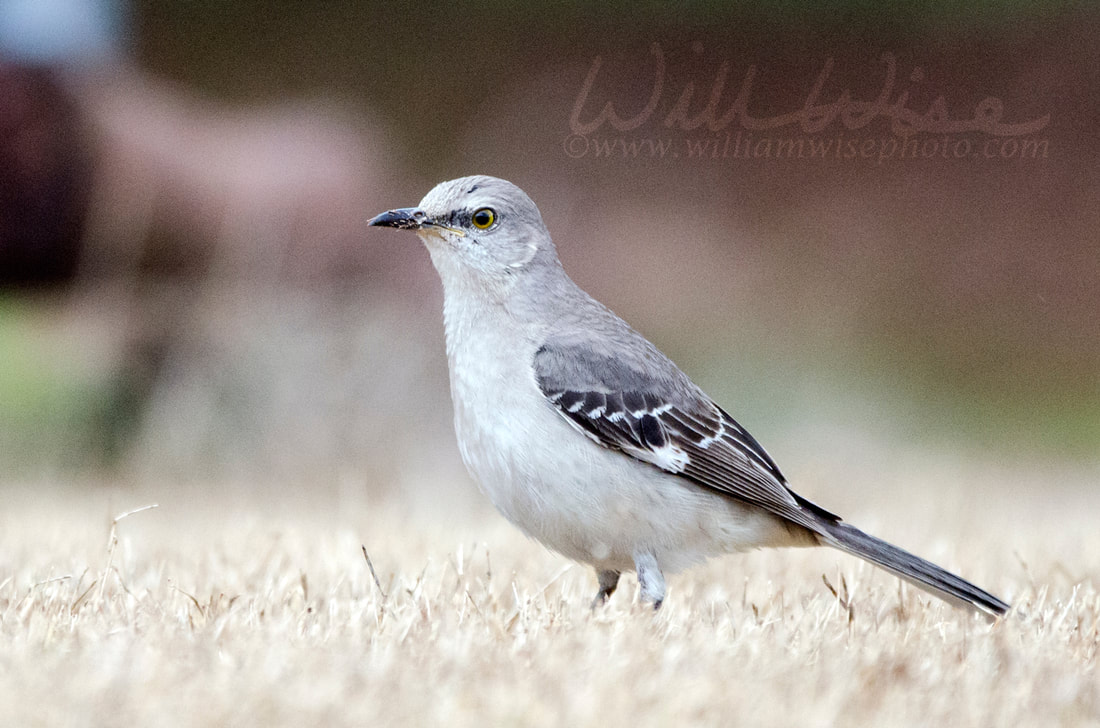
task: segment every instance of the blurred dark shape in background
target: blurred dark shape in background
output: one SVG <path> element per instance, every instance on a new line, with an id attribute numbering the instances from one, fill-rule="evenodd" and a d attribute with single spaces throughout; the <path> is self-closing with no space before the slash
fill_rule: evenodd
<path id="1" fill-rule="evenodd" d="M 0 61 L 0 285 L 28 285 L 62 283 L 71 279 L 76 269 L 90 177 L 88 147 L 75 106 L 62 88 L 55 75 L 44 69 L 16 65 Z"/>
<path id="2" fill-rule="evenodd" d="M 6 0 L 0 7 L 0 285 L 28 286 L 66 283 L 76 271 L 92 173 L 91 144 L 82 112 L 66 87 L 65 72 L 106 62 L 117 55 L 125 28 L 123 7 L 117 0 Z"/>
<path id="3" fill-rule="evenodd" d="M 357 2 L 273 6 L 256 0 L 205 3 L 18 0 L 0 11 L 0 475 L 107 469 L 179 480 L 259 477 L 336 487 L 405 487 L 450 478 L 458 468 L 450 426 L 437 281 L 419 245 L 365 229 L 367 217 L 391 206 L 414 204 L 437 181 L 475 172 L 511 178 L 538 201 L 568 269 L 580 283 L 654 339 L 787 462 L 816 452 L 858 460 L 870 440 L 908 447 L 987 449 L 1022 457 L 1093 458 L 1100 443 L 1100 264 L 1097 150 L 1100 89 L 1099 12 L 1067 2 L 1043 8 L 963 2 L 925 15 L 852 2 L 825 12 L 769 2 L 754 8 L 573 3 L 538 12 L 507 4 L 402 9 Z M 1049 117 L 1042 159 L 817 160 L 656 157 L 626 153 L 627 143 L 704 140 L 661 123 L 685 88 L 702 107 L 723 62 L 730 68 L 724 99 L 732 99 L 749 65 L 758 67 L 751 112 L 760 118 L 800 108 L 827 58 L 835 64 L 823 101 L 849 88 L 854 99 L 874 99 L 882 87 L 885 52 L 897 59 L 899 92 L 919 111 L 943 95 L 952 118 L 967 118 L 986 96 L 1004 101 L 1006 122 Z M 625 115 L 643 108 L 654 87 L 652 43 L 664 53 L 664 94 L 651 122 L 628 135 L 604 129 L 585 143 L 623 143 L 623 154 L 567 154 L 571 111 L 596 56 L 603 64 L 585 119 L 611 99 Z M 864 137 L 889 138 L 889 119 L 878 119 Z M 864 138 L 836 123 L 818 136 Z"/>

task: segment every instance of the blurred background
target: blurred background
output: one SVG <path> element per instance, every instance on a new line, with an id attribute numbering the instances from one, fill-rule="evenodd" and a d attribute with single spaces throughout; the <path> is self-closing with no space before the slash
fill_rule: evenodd
<path id="1" fill-rule="evenodd" d="M 437 503 L 469 499 L 451 430 L 439 282 L 415 237 L 365 227 L 384 208 L 413 205 L 438 181 L 478 172 L 509 178 L 535 198 L 573 278 L 663 348 L 769 448 L 791 477 L 816 474 L 840 491 L 845 470 L 882 460 L 919 469 L 946 452 L 996 462 L 1098 470 L 1100 443 L 1100 46 L 1100 10 L 1088 3 L 958 0 L 927 12 L 854 0 L 814 10 L 786 0 L 747 5 L 565 2 L 541 11 L 503 0 L 482 5 L 260 2 L 256 0 L 0 0 L 0 482 L 93 476 L 116 482 L 247 482 L 337 493 L 401 493 Z M 887 99 L 879 112 L 858 120 L 855 106 L 822 125 L 787 114 L 844 97 L 859 103 Z M 748 78 L 752 85 L 742 113 L 722 121 Z M 713 123 L 690 124 L 715 98 Z M 923 120 L 900 129 L 901 108 Z M 623 123 L 599 115 L 608 103 Z"/>

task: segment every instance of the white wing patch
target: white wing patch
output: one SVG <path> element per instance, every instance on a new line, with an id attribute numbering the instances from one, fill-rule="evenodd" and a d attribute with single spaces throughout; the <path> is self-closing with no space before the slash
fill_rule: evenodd
<path id="1" fill-rule="evenodd" d="M 644 461 L 649 462 L 666 471 L 676 474 L 682 473 L 691 462 L 691 456 L 669 441 L 662 447 L 643 450 L 632 447 L 623 448 L 626 452 Z"/>

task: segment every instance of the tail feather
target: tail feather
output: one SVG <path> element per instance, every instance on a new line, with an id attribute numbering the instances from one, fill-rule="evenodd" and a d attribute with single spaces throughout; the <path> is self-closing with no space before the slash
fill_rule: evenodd
<path id="1" fill-rule="evenodd" d="M 823 540 L 827 543 L 873 563 L 889 571 L 918 587 L 956 605 L 973 608 L 992 616 L 999 617 L 1008 612 L 1009 604 L 961 578 L 933 564 L 843 522 L 825 523 Z"/>

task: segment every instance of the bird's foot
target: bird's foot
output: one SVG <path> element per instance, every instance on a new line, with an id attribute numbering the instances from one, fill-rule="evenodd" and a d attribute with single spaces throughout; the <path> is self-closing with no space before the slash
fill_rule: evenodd
<path id="1" fill-rule="evenodd" d="M 597 575 L 600 588 L 591 605 L 591 609 L 595 609 L 600 606 L 606 603 L 611 596 L 616 590 L 620 576 L 620 572 L 612 570 L 598 570 Z"/>
<path id="2" fill-rule="evenodd" d="M 660 609 L 666 594 L 666 587 L 664 578 L 654 555 L 650 553 L 635 554 L 635 566 L 639 581 L 641 600 L 651 602 L 655 610 Z"/>

